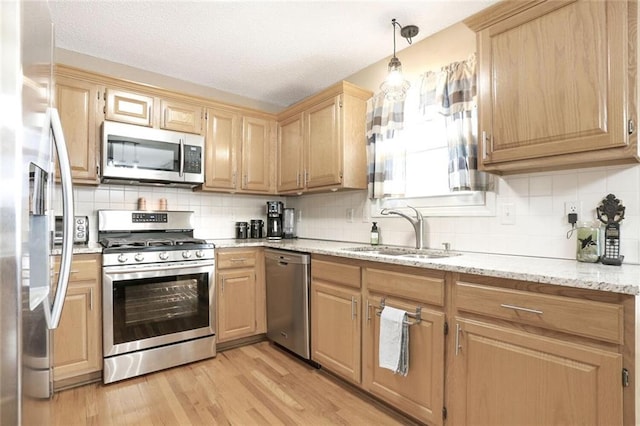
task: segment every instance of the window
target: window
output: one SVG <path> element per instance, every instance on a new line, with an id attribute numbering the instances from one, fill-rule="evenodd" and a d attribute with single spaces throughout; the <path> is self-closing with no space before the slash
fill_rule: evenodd
<path id="1" fill-rule="evenodd" d="M 432 120 L 425 119 L 418 111 L 418 90 L 410 90 L 405 101 L 403 130 L 396 133 L 393 143 L 396 149 L 405 151 L 404 168 L 404 196 L 388 197 L 372 201 L 371 217 L 380 217 L 380 209 L 387 207 L 402 207 L 409 205 L 420 209 L 423 214 L 434 216 L 495 216 L 495 193 L 482 191 L 450 191 L 449 186 L 449 153 L 444 116 L 438 115 Z"/>

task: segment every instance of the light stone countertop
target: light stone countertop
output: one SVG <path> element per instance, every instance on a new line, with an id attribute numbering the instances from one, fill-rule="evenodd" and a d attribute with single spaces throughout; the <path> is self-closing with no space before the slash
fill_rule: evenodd
<path id="1" fill-rule="evenodd" d="M 635 295 L 640 295 L 640 265 L 626 264 L 615 266 L 580 262 L 573 260 L 519 256 L 498 255 L 464 252 L 458 252 L 462 255 L 442 258 L 416 259 L 362 252 L 345 251 L 344 248 L 365 247 L 369 245 L 360 243 L 305 239 L 296 239 L 276 241 L 269 241 L 265 239 L 255 240 L 214 239 L 208 241 L 213 242 L 217 248 L 247 247 L 260 246 L 356 259 L 455 272 L 519 280 L 570 287 L 596 290 Z"/>
<path id="2" fill-rule="evenodd" d="M 95 243 L 83 244 L 78 244 L 73 246 L 73 254 L 89 254 L 102 253 L 102 248 L 103 248 L 100 244 L 93 242 Z M 61 255 L 62 250 L 62 246 L 55 246 L 50 253 L 53 255 Z"/>

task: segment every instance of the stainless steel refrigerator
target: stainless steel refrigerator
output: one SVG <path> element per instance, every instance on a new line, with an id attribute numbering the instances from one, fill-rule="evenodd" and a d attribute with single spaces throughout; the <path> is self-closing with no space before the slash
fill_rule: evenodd
<path id="1" fill-rule="evenodd" d="M 57 327 L 62 311 L 72 255 L 73 207 L 70 167 L 58 114 L 52 106 L 53 80 L 53 32 L 48 3 L 44 1 L 0 1 L 0 425 L 26 424 L 48 424 L 49 405 L 46 401 L 51 397 L 51 330 Z M 62 248 L 61 267 L 58 280 L 52 284 L 52 231 L 55 225 L 52 201 L 57 172 L 56 157 L 59 164 L 65 237 Z"/>

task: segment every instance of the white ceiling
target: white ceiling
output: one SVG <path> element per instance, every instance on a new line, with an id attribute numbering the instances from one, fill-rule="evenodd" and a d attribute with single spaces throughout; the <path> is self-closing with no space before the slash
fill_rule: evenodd
<path id="1" fill-rule="evenodd" d="M 393 51 L 393 17 L 402 25 L 416 25 L 421 29 L 414 43 L 459 21 L 492 4 L 497 0 L 429 0 L 415 1 L 393 0 L 354 1 L 298 0 L 283 1 L 261 0 L 212 1 L 50 0 L 52 17 L 56 28 L 56 45 L 61 48 L 123 64 L 284 107 L 296 102 L 374 63 L 391 56 Z M 409 47 L 397 31 L 397 51 Z"/>

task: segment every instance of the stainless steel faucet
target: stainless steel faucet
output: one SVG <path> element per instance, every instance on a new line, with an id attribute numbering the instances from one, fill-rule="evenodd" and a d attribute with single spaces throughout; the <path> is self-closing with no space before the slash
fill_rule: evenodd
<path id="1" fill-rule="evenodd" d="M 386 208 L 381 210 L 381 215 L 388 215 L 393 214 L 398 215 L 406 219 L 411 223 L 414 228 L 415 233 L 416 247 L 418 249 L 422 249 L 423 247 L 424 222 L 423 215 L 415 208 L 411 206 L 406 206 L 407 208 L 411 208 L 415 213 L 417 217 L 413 218 L 402 212 L 397 210 L 391 209 Z"/>

